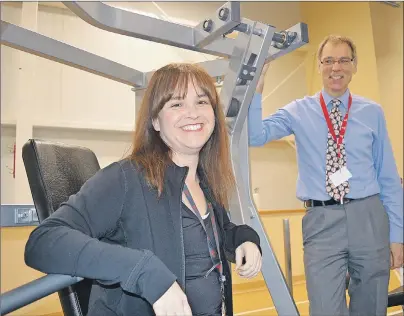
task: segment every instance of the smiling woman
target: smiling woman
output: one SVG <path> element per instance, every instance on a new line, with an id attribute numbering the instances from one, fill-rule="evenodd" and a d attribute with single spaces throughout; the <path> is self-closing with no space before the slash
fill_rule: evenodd
<path id="1" fill-rule="evenodd" d="M 230 161 L 226 124 L 214 83 L 208 73 L 196 66 L 189 64 L 171 64 L 156 71 L 150 80 L 137 119 L 133 151 L 131 155 L 104 168 L 87 181 L 80 190 L 34 230 L 27 243 L 25 257 L 27 265 L 46 273 L 67 274 L 97 280 L 92 286 L 88 316 L 117 314 L 134 316 L 161 315 L 185 315 L 206 316 L 233 315 L 232 294 L 232 280 L 228 261 L 235 263 L 238 275 L 245 278 L 253 278 L 260 271 L 262 262 L 259 236 L 250 226 L 231 224 L 226 211 L 227 201 L 234 182 Z"/>
<path id="2" fill-rule="evenodd" d="M 170 64 L 156 71 L 151 79 L 149 88 L 146 93 L 137 117 L 134 147 L 131 157 L 146 170 L 147 178 L 161 192 L 163 184 L 164 171 L 172 158 L 176 162 L 182 164 L 178 159 L 188 161 L 192 156 L 199 160 L 197 164 L 206 175 L 208 182 L 212 189 L 214 196 L 220 204 L 227 207 L 228 193 L 234 186 L 235 182 L 231 169 L 230 154 L 224 115 L 219 103 L 219 97 L 213 80 L 204 70 L 196 65 L 188 64 Z"/>

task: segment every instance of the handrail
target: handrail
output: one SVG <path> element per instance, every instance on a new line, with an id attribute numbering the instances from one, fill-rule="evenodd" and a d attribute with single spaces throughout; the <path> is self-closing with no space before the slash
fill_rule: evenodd
<path id="1" fill-rule="evenodd" d="M 292 274 L 292 270 L 291 249 L 291 245 L 290 230 L 289 219 L 287 218 L 288 219 L 283 219 L 283 223 L 284 243 L 285 267 L 285 276 L 292 298 L 293 296 L 293 289 Z"/>
<path id="2" fill-rule="evenodd" d="M 83 278 L 57 274 L 49 274 L 7 292 L 1 295 L 1 315 L 5 315 L 25 306 L 33 302 L 43 298 L 53 293 L 63 289 L 73 284 L 80 282 Z"/>
<path id="3" fill-rule="evenodd" d="M 389 291 L 388 300 L 388 307 L 398 306 L 402 305 L 404 309 L 404 287 L 402 286 L 400 286 L 400 287 L 390 292 Z"/>
<path id="4" fill-rule="evenodd" d="M 61 290 L 69 286 L 77 283 L 83 280 L 83 278 L 57 274 L 49 274 L 7 292 L 1 295 L 1 300 L 0 304 L 1 308 L 1 316 L 5 315 L 56 292 Z M 404 295 L 403 288 L 402 286 L 397 289 L 389 293 L 388 302 L 388 307 L 403 305 L 404 303 Z"/>

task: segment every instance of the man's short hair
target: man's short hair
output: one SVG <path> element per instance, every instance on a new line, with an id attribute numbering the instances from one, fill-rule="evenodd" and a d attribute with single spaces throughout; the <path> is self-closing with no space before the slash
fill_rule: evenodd
<path id="1" fill-rule="evenodd" d="M 330 42 L 335 45 L 336 44 L 346 43 L 351 49 L 353 59 L 356 59 L 357 57 L 356 47 L 353 41 L 353 40 L 348 37 L 336 35 L 329 35 L 324 38 L 324 39 L 320 44 L 317 52 L 317 56 L 320 61 L 322 54 L 325 45 L 329 42 Z"/>

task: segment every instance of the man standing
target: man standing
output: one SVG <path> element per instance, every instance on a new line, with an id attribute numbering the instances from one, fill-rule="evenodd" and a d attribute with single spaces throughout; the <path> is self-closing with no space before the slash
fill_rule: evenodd
<path id="1" fill-rule="evenodd" d="M 323 87 L 317 94 L 293 101 L 267 118 L 262 119 L 261 95 L 263 90 L 264 78 L 268 65 L 264 67 L 254 98 L 249 110 L 249 141 L 251 146 L 261 146 L 270 141 L 294 134 L 296 141 L 299 174 L 297 184 L 297 197 L 303 201 L 307 210 L 302 222 L 306 281 L 311 315 L 321 316 L 362 315 L 386 315 L 390 269 L 401 267 L 403 263 L 403 193 L 386 127 L 383 111 L 380 105 L 363 97 L 351 94 L 348 86 L 357 69 L 356 47 L 350 38 L 328 35 L 320 45 L 318 51 L 318 69 L 322 77 Z M 348 312 L 345 296 L 345 279 L 348 271 L 351 279 L 349 286 L 350 304 Z"/>

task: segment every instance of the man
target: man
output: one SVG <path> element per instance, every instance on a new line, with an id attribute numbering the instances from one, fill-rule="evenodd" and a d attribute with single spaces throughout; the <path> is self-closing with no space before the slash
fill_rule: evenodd
<path id="1" fill-rule="evenodd" d="M 261 96 L 268 64 L 264 68 L 254 98 L 249 110 L 249 141 L 251 146 L 261 146 L 270 141 L 294 134 L 296 140 L 299 174 L 297 184 L 297 197 L 303 201 L 307 210 L 302 222 L 306 283 L 310 305 L 310 314 L 319 316 L 332 315 L 385 315 L 387 310 L 389 270 L 403 266 L 403 193 L 393 155 L 381 106 L 370 100 L 350 93 L 348 86 L 357 69 L 356 47 L 350 38 L 328 35 L 320 45 L 318 51 L 318 69 L 322 77 L 323 87 L 317 94 L 293 101 L 262 121 Z M 348 312 L 345 296 L 345 279 L 348 271 L 351 279 L 349 286 L 350 304 Z"/>

